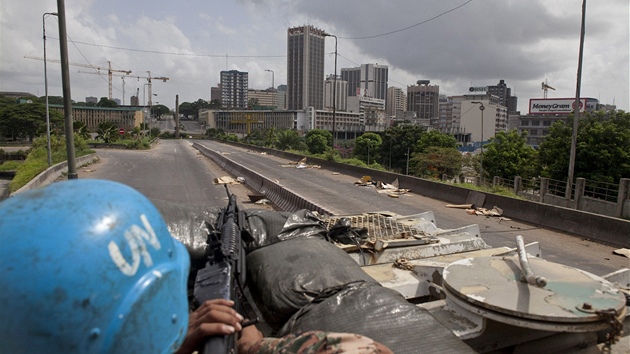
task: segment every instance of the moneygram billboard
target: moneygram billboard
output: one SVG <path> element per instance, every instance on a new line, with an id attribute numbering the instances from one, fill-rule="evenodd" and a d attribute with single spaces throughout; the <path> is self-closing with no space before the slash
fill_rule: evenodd
<path id="1" fill-rule="evenodd" d="M 575 99 L 571 98 L 555 98 L 553 99 L 530 99 L 529 114 L 568 114 L 573 112 L 574 107 L 575 103 Z M 579 111 L 584 113 L 585 109 L 587 100 L 585 98 L 580 100 L 580 104 Z"/>

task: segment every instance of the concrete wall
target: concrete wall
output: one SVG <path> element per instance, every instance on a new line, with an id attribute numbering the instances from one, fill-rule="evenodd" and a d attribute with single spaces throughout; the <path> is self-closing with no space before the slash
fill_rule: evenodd
<path id="1" fill-rule="evenodd" d="M 41 173 L 25 185 L 16 191 L 10 194 L 14 195 L 25 191 L 42 187 L 49 184 L 53 182 L 60 177 L 63 172 L 67 171 L 67 161 L 64 161 L 48 168 L 48 169 Z M 98 160 L 98 156 L 95 154 L 89 154 L 76 158 L 76 162 L 75 162 L 77 166 L 82 166 L 90 164 Z"/>

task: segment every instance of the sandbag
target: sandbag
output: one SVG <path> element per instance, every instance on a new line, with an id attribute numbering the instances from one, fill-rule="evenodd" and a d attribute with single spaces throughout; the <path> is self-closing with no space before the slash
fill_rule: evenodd
<path id="1" fill-rule="evenodd" d="M 425 310 L 407 301 L 401 294 L 396 291 L 371 282 L 354 282 L 338 287 L 329 289 L 293 315 L 277 333 L 278 337 L 291 333 L 299 333 L 312 330 L 361 334 L 384 344 L 397 354 L 430 352 L 449 353 L 470 353 L 475 352 L 455 336 L 452 332 L 441 325 Z"/>
<path id="2" fill-rule="evenodd" d="M 294 238 L 311 237 L 325 238 L 327 233 L 319 218 L 309 210 L 303 209 L 293 212 L 284 212 L 261 210 L 249 210 L 245 212 L 249 230 L 255 241 L 248 245 L 248 252 L 263 247 L 282 241 Z"/>
<path id="3" fill-rule="evenodd" d="M 246 259 L 248 285 L 266 322 L 275 330 L 279 329 L 294 313 L 318 296 L 326 289 L 356 281 L 364 281 L 375 282 L 350 256 L 336 246 L 324 240 L 317 238 L 296 238 L 274 244 L 251 252 Z"/>

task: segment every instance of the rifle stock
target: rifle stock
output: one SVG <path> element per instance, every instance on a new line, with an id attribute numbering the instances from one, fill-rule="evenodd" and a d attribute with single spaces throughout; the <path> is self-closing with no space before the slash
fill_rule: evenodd
<path id="1" fill-rule="evenodd" d="M 234 301 L 234 309 L 241 314 L 246 310 L 243 303 L 245 300 L 242 287 L 246 281 L 245 254 L 243 238 L 249 235 L 243 215 L 238 208 L 235 195 L 230 193 L 227 185 L 224 186 L 228 195 L 228 204 L 222 211 L 217 220 L 217 227 L 211 229 L 208 236 L 207 261 L 204 268 L 198 270 L 195 280 L 194 289 L 194 298 L 197 303 L 201 304 L 208 300 L 221 298 Z M 215 353 L 237 353 L 237 343 L 235 335 L 209 337 L 203 347 L 202 354 Z"/>

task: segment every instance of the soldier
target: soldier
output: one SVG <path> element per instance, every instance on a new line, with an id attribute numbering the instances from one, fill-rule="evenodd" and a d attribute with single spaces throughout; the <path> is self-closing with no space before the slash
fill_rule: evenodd
<path id="1" fill-rule="evenodd" d="M 240 351 L 250 353 L 336 353 L 341 348 L 348 353 L 392 353 L 386 348 L 363 336 L 314 332 L 280 338 L 266 338 L 253 326 L 241 328 L 243 317 L 232 308 L 233 302 L 219 299 L 206 302 L 192 314 L 188 314 L 187 281 L 191 260 L 184 246 L 170 235 L 165 222 L 153 204 L 136 190 L 116 182 L 86 179 L 59 182 L 44 188 L 23 193 L 0 203 L 0 320 L 0 353 L 40 352 L 58 353 L 190 353 L 197 349 L 208 336 L 241 332 L 239 343 Z"/>

